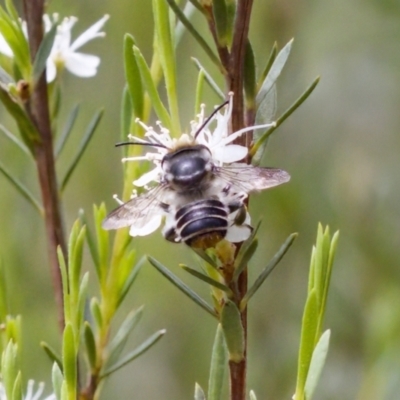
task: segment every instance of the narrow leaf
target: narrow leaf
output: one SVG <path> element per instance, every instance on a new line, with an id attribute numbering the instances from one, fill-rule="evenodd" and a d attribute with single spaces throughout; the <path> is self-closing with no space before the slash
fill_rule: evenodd
<path id="1" fill-rule="evenodd" d="M 12 400 L 23 400 L 23 396 L 21 382 L 21 372 L 19 371 L 16 378 L 14 383 L 12 396 Z"/>
<path id="2" fill-rule="evenodd" d="M 196 58 L 192 57 L 191 59 L 193 60 L 198 70 L 204 74 L 206 81 L 209 85 L 212 90 L 223 100 L 225 100 L 225 95 L 224 93 L 219 87 L 212 77 L 205 69 L 201 64 Z"/>
<path id="3" fill-rule="evenodd" d="M 181 40 L 184 34 L 187 31 L 184 26 L 179 20 L 175 28 L 174 35 L 175 47 L 176 49 Z M 187 20 L 191 21 L 190 20 L 192 16 L 196 10 L 195 6 L 188 1 L 185 5 L 184 10 L 183 8 L 183 13 Z"/>
<path id="4" fill-rule="evenodd" d="M 109 231 L 102 229 L 102 223 L 107 214 L 107 212 L 104 202 L 98 207 L 94 205 L 93 210 L 97 242 L 99 266 L 96 270 L 101 287 L 106 279 L 108 265 L 109 249 Z"/>
<path id="5" fill-rule="evenodd" d="M 277 43 L 275 42 L 272 48 L 266 65 L 261 75 L 260 76 L 257 84 L 258 90 L 259 91 L 274 62 L 277 54 Z"/>
<path id="6" fill-rule="evenodd" d="M 61 358 L 53 348 L 47 343 L 43 341 L 40 344 L 40 345 L 46 353 L 52 362 L 52 363 L 56 363 L 61 371 L 63 370 L 62 362 Z"/>
<path id="7" fill-rule="evenodd" d="M 93 261 L 95 265 L 96 271 L 99 269 L 99 266 L 98 251 L 94 236 L 90 228 L 89 227 L 88 221 L 86 217 L 86 215 L 83 209 L 79 209 L 79 218 L 83 226 L 84 224 L 86 228 L 86 237 L 91 256 Z"/>
<path id="8" fill-rule="evenodd" d="M 104 371 L 101 375 L 102 379 L 121 368 L 129 363 L 138 357 L 145 352 L 157 342 L 166 332 L 166 330 L 160 330 L 151 336 L 139 346 L 134 350 L 121 359 L 115 364 L 109 368 Z"/>
<path id="9" fill-rule="evenodd" d="M 24 185 L 24 184 L 14 177 L 11 174 L 6 168 L 3 164 L 0 163 L 0 171 L 8 180 L 14 187 L 39 213 L 42 217 L 44 215 L 44 211 L 42 207 L 39 203 L 38 201 Z"/>
<path id="10" fill-rule="evenodd" d="M 228 43 L 228 35 L 227 6 L 224 0 L 213 0 L 212 4 L 212 8 L 216 30 L 217 36 L 217 40 L 220 47 L 226 47 Z"/>
<path id="11" fill-rule="evenodd" d="M 164 0 L 153 0 L 153 11 L 154 19 L 156 44 L 160 61 L 163 71 L 168 102 L 171 119 L 172 131 L 174 135 L 181 135 L 180 123 L 177 94 L 177 78 L 175 54 L 175 45 L 173 42 L 173 36 L 171 32 L 171 25 L 169 9 Z M 184 15 L 182 11 L 180 11 L 182 15 Z"/>
<path id="12" fill-rule="evenodd" d="M 195 391 L 194 400 L 206 400 L 206 399 L 204 391 L 198 383 L 196 381 L 195 386 Z"/>
<path id="13" fill-rule="evenodd" d="M 212 357 L 211 361 L 209 381 L 208 388 L 208 400 L 221 400 L 222 396 L 223 386 L 227 363 L 227 350 L 226 346 L 223 332 L 221 324 L 218 324 L 212 352 Z"/>
<path id="14" fill-rule="evenodd" d="M 316 292 L 314 288 L 309 294 L 307 298 L 303 314 L 300 344 L 298 362 L 297 380 L 296 389 L 296 397 L 299 393 L 300 399 L 304 391 L 304 389 L 315 344 L 315 338 L 318 321 L 318 309 Z"/>
<path id="15" fill-rule="evenodd" d="M 143 56 L 138 48 L 135 45 L 133 48 L 134 53 L 141 76 L 143 84 L 150 98 L 153 107 L 157 116 L 161 122 L 167 129 L 171 130 L 171 119 L 169 114 L 167 110 L 163 104 L 160 98 L 156 87 L 153 80 L 151 73 L 147 64 Z"/>
<path id="16" fill-rule="evenodd" d="M 79 112 L 80 106 L 80 104 L 76 104 L 72 109 L 68 116 L 62 132 L 56 144 L 55 149 L 55 154 L 56 158 L 60 155 L 63 149 L 65 144 L 71 133 Z"/>
<path id="17" fill-rule="evenodd" d="M 110 344 L 108 349 L 109 357 L 106 364 L 106 367 L 111 364 L 115 364 L 121 353 L 128 339 L 129 335 L 138 324 L 143 314 L 143 306 L 142 306 L 136 310 L 129 313 L 121 325 L 118 331 L 112 340 Z"/>
<path id="18" fill-rule="evenodd" d="M 26 154 L 30 156 L 32 156 L 32 154 L 26 146 L 12 133 L 2 125 L 0 123 L 0 132 L 2 132 L 5 136 L 8 139 L 16 145 Z"/>
<path id="19" fill-rule="evenodd" d="M 57 31 L 58 27 L 58 23 L 54 23 L 50 30 L 46 33 L 42 41 L 36 54 L 35 59 L 33 65 L 33 80 L 35 86 L 46 67 L 46 63 L 52 49 Z"/>
<path id="20" fill-rule="evenodd" d="M 244 63 L 244 86 L 246 98 L 246 103 L 247 109 L 255 109 L 256 85 L 256 68 L 254 54 L 250 41 L 248 40 L 246 44 Z"/>
<path id="21" fill-rule="evenodd" d="M 121 304 L 129 291 L 132 285 L 136 279 L 145 261 L 145 257 L 142 257 L 139 261 L 131 271 L 129 275 L 125 281 L 122 288 L 120 292 L 120 296 L 118 300 L 117 307 Z"/>
<path id="22" fill-rule="evenodd" d="M 13 388 L 15 380 L 18 374 L 17 361 L 18 353 L 17 349 L 17 345 L 12 342 L 10 339 L 3 353 L 1 359 L 1 366 L 2 378 L 3 386 L 5 390 L 6 398 L 12 398 Z"/>
<path id="23" fill-rule="evenodd" d="M 135 117 L 143 118 L 144 101 L 143 103 L 144 96 L 141 78 L 141 76 L 133 50 L 133 46 L 135 45 L 135 40 L 131 34 L 125 34 L 124 39 L 124 65 L 125 75 L 130 96 L 132 107 Z"/>
<path id="24" fill-rule="evenodd" d="M 220 62 L 219 58 L 217 56 L 213 51 L 208 45 L 206 41 L 204 40 L 202 35 L 196 30 L 175 2 L 174 0 L 167 0 L 168 4 L 181 22 L 187 29 L 190 34 L 191 34 L 208 56 L 213 63 L 217 66 L 220 71 L 224 71 L 224 69 Z"/>
<path id="25" fill-rule="evenodd" d="M 264 80 L 258 93 L 256 100 L 258 106 L 262 101 L 269 91 L 275 84 L 283 69 L 289 56 L 292 47 L 293 39 L 287 43 L 278 54 L 274 61 L 268 74 Z"/>
<path id="26" fill-rule="evenodd" d="M 192 300 L 202 308 L 211 314 L 212 316 L 217 317 L 215 310 L 203 299 L 197 294 L 189 287 L 173 274 L 164 266 L 152 257 L 148 256 L 148 261 L 163 275 L 173 284 L 185 294 Z"/>
<path id="27" fill-rule="evenodd" d="M 224 284 L 215 280 L 208 276 L 196 270 L 184 265 L 181 265 L 182 269 L 183 269 L 192 275 L 201 280 L 223 291 L 228 293 L 228 296 L 232 295 L 232 291 Z"/>
<path id="28" fill-rule="evenodd" d="M 22 138 L 24 142 L 32 153 L 34 142 L 38 143 L 41 141 L 40 136 L 37 130 L 34 125 L 29 118 L 24 110 L 10 97 L 9 93 L 0 86 L 0 99 L 7 110 L 12 116 L 17 124 Z"/>
<path id="29" fill-rule="evenodd" d="M 330 330 L 326 330 L 321 336 L 313 352 L 311 361 L 305 385 L 305 395 L 307 400 L 311 400 L 317 385 L 324 366 L 329 348 L 330 336 Z"/>
<path id="30" fill-rule="evenodd" d="M 61 187 L 61 191 L 64 190 L 72 174 L 77 166 L 89 143 L 103 115 L 103 110 L 98 110 L 95 115 L 89 124 L 83 137 L 80 144 L 76 154 L 71 163 L 62 181 Z"/>
<path id="31" fill-rule="evenodd" d="M 74 335 L 72 325 L 68 322 L 64 330 L 63 341 L 63 367 L 64 375 L 67 385 L 68 392 L 68 396 L 69 400 L 75 399 L 77 394 L 76 392 L 77 384 L 76 356 L 76 352 Z"/>
<path id="32" fill-rule="evenodd" d="M 241 320 L 241 316 L 238 308 L 232 301 L 228 300 L 225 304 L 222 310 L 221 317 L 221 324 L 229 354 L 229 359 L 232 361 L 237 363 L 243 360 L 244 356 L 244 332 Z"/>
<path id="33" fill-rule="evenodd" d="M 216 262 L 212 257 L 207 254 L 207 252 L 202 249 L 198 248 L 192 248 L 193 251 L 207 263 L 213 267 L 214 269 L 218 269 L 218 266 Z"/>
<path id="34" fill-rule="evenodd" d="M 256 237 L 251 244 L 247 247 L 245 251 L 242 255 L 237 265 L 235 261 L 235 270 L 233 278 L 235 280 L 237 280 L 240 275 L 247 266 L 248 263 L 253 256 L 258 246 L 258 241 Z"/>
<path id="35" fill-rule="evenodd" d="M 249 153 L 252 157 L 255 155 L 259 148 L 261 148 L 263 144 L 272 133 L 305 101 L 313 91 L 319 82 L 320 78 L 318 76 L 314 81 L 306 90 L 276 121 L 276 125 L 268 129 L 268 131 L 263 134 L 254 144 L 251 148 Z"/>
<path id="36" fill-rule="evenodd" d="M 283 257 L 289 249 L 298 235 L 297 233 L 292 233 L 286 240 L 279 250 L 270 261 L 260 274 L 254 283 L 247 292 L 243 298 L 240 304 L 240 309 L 243 310 L 246 308 L 248 302 L 261 286 L 266 279 L 278 264 Z"/>
<path id="37" fill-rule="evenodd" d="M 130 132 L 131 128 L 133 112 L 132 103 L 131 97 L 129 91 L 127 84 L 123 90 L 121 106 L 120 122 L 121 126 L 121 131 L 120 138 L 121 142 L 124 142 Z M 124 154 L 126 155 L 126 151 Z"/>
<path id="38" fill-rule="evenodd" d="M 193 4 L 194 7 L 203 14 L 205 14 L 205 12 L 202 5 L 200 4 L 198 0 L 187 0 L 192 4 Z"/>
<path id="39" fill-rule="evenodd" d="M 92 329 L 90 325 L 87 321 L 85 321 L 84 326 L 84 339 L 86 350 L 87 357 L 90 367 L 92 371 L 96 368 L 96 362 L 97 358 L 96 351 L 96 346 L 94 334 Z"/>
<path id="40" fill-rule="evenodd" d="M 103 325 L 103 320 L 99 303 L 97 299 L 98 298 L 93 297 L 91 300 L 90 305 L 91 314 L 93 318 L 96 325 L 97 331 L 99 331 L 102 329 Z"/>

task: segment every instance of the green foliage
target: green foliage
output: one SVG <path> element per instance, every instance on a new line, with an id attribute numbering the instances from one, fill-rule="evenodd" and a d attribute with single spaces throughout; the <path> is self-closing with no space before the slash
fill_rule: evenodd
<path id="1" fill-rule="evenodd" d="M 330 231 L 328 226 L 325 230 L 319 224 L 316 244 L 313 248 L 312 252 L 309 276 L 308 293 L 303 315 L 299 353 L 298 362 L 298 368 L 295 400 L 301 400 L 305 399 L 310 400 L 324 365 L 329 345 L 330 332 L 326 331 L 322 336 L 322 328 L 326 307 L 327 298 L 335 253 L 339 235 L 337 231 L 331 239 Z"/>

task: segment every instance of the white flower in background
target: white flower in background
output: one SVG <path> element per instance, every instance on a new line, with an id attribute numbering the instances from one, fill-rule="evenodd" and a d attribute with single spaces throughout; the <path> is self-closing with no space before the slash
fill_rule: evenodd
<path id="1" fill-rule="evenodd" d="M 88 42 L 96 38 L 105 36 L 104 32 L 99 31 L 110 17 L 106 15 L 98 21 L 79 36 L 76 40 L 71 43 L 71 31 L 77 20 L 76 16 L 67 17 L 59 24 L 53 46 L 46 64 L 47 76 L 47 81 L 51 82 L 55 79 L 57 72 L 65 68 L 74 75 L 81 77 L 92 77 L 97 73 L 97 69 L 100 63 L 100 58 L 97 56 L 77 52 L 78 49 Z M 52 28 L 53 23 L 48 15 L 44 15 L 45 30 L 48 31 Z"/>
<path id="2" fill-rule="evenodd" d="M 44 388 L 44 384 L 45 383 L 41 382 L 38 384 L 38 388 L 36 392 L 34 392 L 34 386 L 35 382 L 33 380 L 29 380 L 28 382 L 26 395 L 24 397 L 23 395 L 23 400 L 57 400 L 57 399 L 54 393 L 46 397 L 40 397 L 43 393 Z M 4 386 L 2 382 L 0 382 L 0 400 L 7 400 L 7 399 Z"/>
<path id="3" fill-rule="evenodd" d="M 64 68 L 73 74 L 80 77 L 90 77 L 95 76 L 101 59 L 97 56 L 83 53 L 76 51 L 81 47 L 88 42 L 96 38 L 105 36 L 105 33 L 100 31 L 110 16 L 106 15 L 95 23 L 79 36 L 71 44 L 71 32 L 78 19 L 73 16 L 64 18 L 59 24 L 52 48 L 46 64 L 47 82 L 52 82 L 55 78 L 58 72 L 62 71 Z M 49 32 L 53 25 L 58 22 L 59 14 L 53 14 L 52 17 L 46 14 L 43 17 L 45 32 Z M 12 51 L 1 32 L 0 34 L 0 53 L 9 57 L 13 57 Z M 22 28 L 27 38 L 26 22 L 22 21 Z"/>

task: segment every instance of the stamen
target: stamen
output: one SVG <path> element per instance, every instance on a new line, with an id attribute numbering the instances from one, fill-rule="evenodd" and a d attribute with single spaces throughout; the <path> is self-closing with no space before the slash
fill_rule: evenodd
<path id="1" fill-rule="evenodd" d="M 119 205 L 123 205 L 125 203 L 120 199 L 119 199 L 117 194 L 114 194 L 113 197 L 114 201 L 115 199 L 116 201 Z"/>

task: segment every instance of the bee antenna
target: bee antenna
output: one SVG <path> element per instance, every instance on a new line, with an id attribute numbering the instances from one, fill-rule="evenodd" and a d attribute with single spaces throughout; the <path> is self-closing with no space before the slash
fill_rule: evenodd
<path id="1" fill-rule="evenodd" d="M 195 140 L 199 134 L 210 121 L 215 115 L 220 110 L 229 103 L 229 100 L 226 101 L 215 109 L 211 114 L 203 123 L 197 130 L 194 136 Z"/>
<path id="2" fill-rule="evenodd" d="M 115 147 L 118 147 L 128 145 L 137 145 L 148 146 L 164 148 L 168 148 L 164 145 L 159 143 L 143 142 L 120 142 L 115 144 Z"/>

